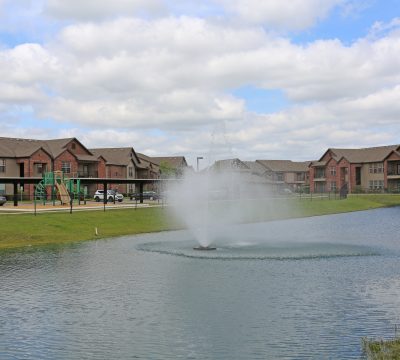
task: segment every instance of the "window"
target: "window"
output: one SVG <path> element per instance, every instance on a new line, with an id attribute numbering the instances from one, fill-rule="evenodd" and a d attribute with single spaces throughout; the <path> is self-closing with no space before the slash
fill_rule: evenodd
<path id="1" fill-rule="evenodd" d="M 71 163 L 66 161 L 63 161 L 62 163 L 62 167 L 61 169 L 63 173 L 69 173 L 67 174 L 71 173 Z"/>
<path id="2" fill-rule="evenodd" d="M 369 190 L 383 190 L 384 186 L 384 181 L 382 180 L 370 180 L 369 183 Z"/>
<path id="3" fill-rule="evenodd" d="M 3 195 L 5 194 L 5 184 L 0 184 L 0 194 Z"/>
<path id="4" fill-rule="evenodd" d="M 0 159 L 0 173 L 5 173 L 6 171 L 6 160 L 4 159 Z"/>
<path id="5" fill-rule="evenodd" d="M 372 163 L 374 164 L 369 164 L 369 173 L 375 173 L 375 174 L 379 173 L 383 173 L 384 168 L 383 163 Z"/>
<path id="6" fill-rule="evenodd" d="M 304 181 L 305 179 L 305 173 L 296 173 L 296 181 Z"/>
<path id="7" fill-rule="evenodd" d="M 128 175 L 129 177 L 133 177 L 133 167 L 128 167 Z"/>
<path id="8" fill-rule="evenodd" d="M 284 181 L 284 178 L 283 173 L 276 173 L 276 181 Z"/>
<path id="9" fill-rule="evenodd" d="M 331 176 L 336 176 L 336 167 L 332 166 L 334 167 L 330 167 L 330 172 Z"/>
<path id="10" fill-rule="evenodd" d="M 71 149 L 74 150 L 76 149 L 76 144 L 74 143 L 71 144 Z"/>
<path id="11" fill-rule="evenodd" d="M 325 178 L 325 168 L 316 168 L 315 171 L 315 178 Z"/>
<path id="12" fill-rule="evenodd" d="M 336 186 L 336 182 L 334 181 L 330 183 L 330 188 L 332 192 L 335 192 L 337 188 Z"/>
<path id="13" fill-rule="evenodd" d="M 38 163 L 36 165 L 35 163 L 36 170 L 36 174 L 43 174 L 44 171 L 45 173 L 45 168 L 46 164 Z"/>

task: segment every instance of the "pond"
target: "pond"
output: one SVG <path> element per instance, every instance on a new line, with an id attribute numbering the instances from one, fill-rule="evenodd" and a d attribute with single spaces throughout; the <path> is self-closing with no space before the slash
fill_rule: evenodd
<path id="1" fill-rule="evenodd" d="M 222 230 L 216 251 L 201 252 L 192 250 L 195 243 L 186 230 L 87 242 L 73 245 L 0 252 L 0 359 L 276 359 L 359 359 L 361 355 L 361 337 L 389 337 L 394 335 L 394 326 L 400 322 L 400 207 L 369 211 L 237 226 Z"/>

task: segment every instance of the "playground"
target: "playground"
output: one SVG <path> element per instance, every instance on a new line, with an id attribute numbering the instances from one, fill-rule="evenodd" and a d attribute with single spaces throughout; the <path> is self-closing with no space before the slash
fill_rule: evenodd
<path id="1" fill-rule="evenodd" d="M 36 207 L 38 202 L 46 206 L 46 203 L 50 202 L 55 206 L 58 199 L 61 205 L 70 205 L 74 200 L 78 200 L 78 202 L 87 198 L 87 193 L 83 190 L 87 188 L 82 188 L 80 179 L 72 178 L 67 178 L 62 171 L 56 171 L 52 172 L 47 172 L 43 174 L 43 179 L 35 186 L 34 197 L 34 203 Z"/>
<path id="2" fill-rule="evenodd" d="M 110 201 L 109 200 L 97 202 L 87 194 L 87 186 L 82 185 L 82 179 L 76 178 L 69 178 L 61 171 L 49 172 L 44 173 L 41 180 L 34 187 L 34 195 L 32 199 L 28 201 L 20 201 L 17 207 L 10 202 L 6 203 L 4 206 L 0 207 L 0 214 L 11 213 L 26 213 L 67 211 L 98 210 L 130 208 L 155 206 L 164 205 L 159 201 L 148 201 L 141 203 L 137 199 L 132 201 L 127 198 L 122 202 Z M 104 187 L 106 184 L 102 184 Z"/>

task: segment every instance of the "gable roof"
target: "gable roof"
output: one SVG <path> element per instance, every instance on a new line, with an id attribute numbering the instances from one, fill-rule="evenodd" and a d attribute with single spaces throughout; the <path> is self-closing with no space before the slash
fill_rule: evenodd
<path id="1" fill-rule="evenodd" d="M 320 159 L 320 162 L 328 152 L 331 152 L 333 158 L 337 161 L 339 161 L 343 158 L 347 159 L 351 163 L 361 163 L 378 162 L 382 161 L 393 151 L 399 149 L 400 145 L 388 145 L 390 146 L 371 147 L 369 148 L 351 149 L 329 148 L 323 155 Z"/>
<path id="2" fill-rule="evenodd" d="M 260 175 L 265 175 L 267 171 L 267 170 L 264 166 L 259 163 L 255 161 L 243 161 L 250 169 L 252 172 L 253 173 Z"/>
<path id="3" fill-rule="evenodd" d="M 0 157 L 28 157 L 41 148 L 45 145 L 43 141 L 39 140 L 28 139 L 16 138 L 12 138 L 0 137 Z"/>
<path id="4" fill-rule="evenodd" d="M 150 157 L 142 153 L 137 153 L 138 157 L 144 166 L 144 168 L 145 168 L 150 165 L 154 165 L 158 167 L 160 166 L 159 162 L 154 159 L 156 158 Z M 145 166 L 146 165 L 148 166 Z"/>
<path id="5" fill-rule="evenodd" d="M 19 138 L 14 138 L 0 137 L 0 157 L 28 157 L 41 148 L 48 153 L 51 157 L 56 158 L 63 152 L 67 149 L 67 146 L 70 142 L 75 141 L 79 143 L 88 153 L 88 156 L 92 155 L 90 151 L 75 138 L 54 139 L 46 140 L 42 140 Z"/>
<path id="6" fill-rule="evenodd" d="M 308 167 L 310 163 L 310 161 L 300 162 L 294 162 L 290 160 L 256 160 L 256 162 L 262 165 L 266 168 L 274 172 L 304 172 L 308 171 Z"/>
<path id="7" fill-rule="evenodd" d="M 390 156 L 393 154 L 396 154 L 399 158 L 400 156 L 400 151 L 396 150 L 391 150 L 393 151 L 390 151 L 387 155 L 384 160 L 385 160 Z"/>
<path id="8" fill-rule="evenodd" d="M 217 160 L 210 168 L 210 169 L 215 170 L 233 170 L 237 171 L 240 170 L 244 171 L 248 171 L 251 169 L 246 164 L 239 159 L 237 158 L 233 158 L 235 159 L 231 159 Z"/>
<path id="9" fill-rule="evenodd" d="M 134 162 L 135 166 L 139 166 L 140 160 L 132 147 L 124 147 L 122 148 L 98 148 L 90 149 L 91 152 L 97 156 L 102 156 L 106 161 L 108 165 L 127 166 L 131 160 Z"/>
<path id="10" fill-rule="evenodd" d="M 160 164 L 163 162 L 167 163 L 167 164 L 173 168 L 180 168 L 187 167 L 188 165 L 184 156 L 170 156 L 168 157 L 152 157 L 152 158 L 156 163 Z"/>

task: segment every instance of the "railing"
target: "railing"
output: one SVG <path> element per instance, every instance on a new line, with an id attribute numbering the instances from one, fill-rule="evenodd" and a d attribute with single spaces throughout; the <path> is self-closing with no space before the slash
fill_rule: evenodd
<path id="1" fill-rule="evenodd" d="M 96 171 L 78 171 L 77 176 L 77 177 L 82 178 L 97 178 L 98 176 L 98 172 Z"/>
<path id="2" fill-rule="evenodd" d="M 325 172 L 316 172 L 314 176 L 314 179 L 323 179 L 327 176 L 325 176 Z"/>
<path id="3" fill-rule="evenodd" d="M 389 168 L 388 171 L 387 175 L 390 176 L 396 175 L 400 175 L 400 169 L 396 168 Z"/>

